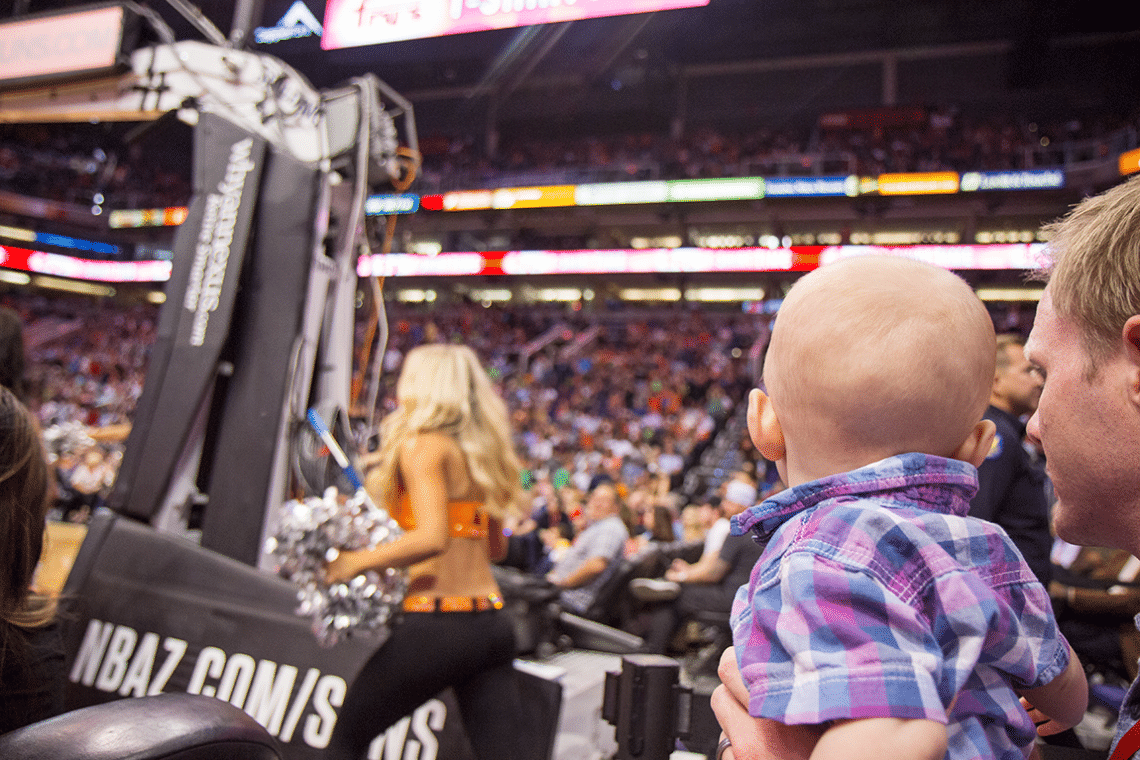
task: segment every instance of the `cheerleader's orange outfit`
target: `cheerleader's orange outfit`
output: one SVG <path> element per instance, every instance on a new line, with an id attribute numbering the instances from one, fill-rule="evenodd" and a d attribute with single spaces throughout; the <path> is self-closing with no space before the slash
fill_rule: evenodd
<path id="1" fill-rule="evenodd" d="M 472 749 L 479 760 L 507 760 L 523 757 L 525 732 L 518 721 L 523 712 L 513 665 L 516 650 L 514 628 L 497 593 L 479 597 L 408 596 L 404 602 L 404 613 L 393 627 L 389 638 L 366 662 L 346 693 L 327 750 L 327 756 L 339 760 L 360 760 L 375 737 L 449 686 L 453 688 Z M 484 539 L 488 534 L 489 521 L 479 502 L 453 501 L 448 503 L 449 535 L 457 538 Z M 389 513 L 406 531 L 415 528 L 415 515 L 408 497 L 403 493 Z"/>
<path id="2" fill-rule="evenodd" d="M 502 598 L 495 593 L 483 596 L 471 597 L 436 597 L 419 595 L 406 597 L 402 606 L 406 612 L 468 612 L 503 608 Z M 479 501 L 452 500 L 447 503 L 449 536 L 455 538 L 483 539 L 487 537 L 489 521 Z M 405 530 L 413 530 L 417 524 L 408 494 L 402 492 L 389 515 Z"/>

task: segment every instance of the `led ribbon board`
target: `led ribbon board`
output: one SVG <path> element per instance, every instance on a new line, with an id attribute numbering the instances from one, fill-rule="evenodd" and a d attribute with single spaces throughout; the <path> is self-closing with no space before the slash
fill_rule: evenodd
<path id="1" fill-rule="evenodd" d="M 470 32 L 629 14 L 707 5 L 709 0 L 327 0 L 321 46 L 326 50 Z"/>
<path id="2" fill-rule="evenodd" d="M 0 268 L 94 282 L 164 282 L 170 278 L 172 265 L 170 261 L 111 261 L 82 259 L 61 254 L 9 246 L 0 246 Z"/>
<path id="3" fill-rule="evenodd" d="M 896 255 L 915 259 L 953 270 L 1022 270 L 1039 268 L 1043 244 L 996 245 L 798 246 L 779 248 L 732 248 L 720 249 L 689 247 L 669 249 L 553 250 L 457 252 L 426 256 L 403 253 L 378 254 L 359 258 L 357 272 L 360 277 L 382 276 L 386 277 L 509 276 L 676 273 L 807 271 L 839 259 L 862 255 Z"/>
<path id="4" fill-rule="evenodd" d="M 137 36 L 137 16 L 122 5 L 105 4 L 76 11 L 60 12 L 23 17 L 0 24 L 0 89 L 24 86 L 74 78 L 111 74 L 125 67 L 127 55 L 131 52 Z"/>

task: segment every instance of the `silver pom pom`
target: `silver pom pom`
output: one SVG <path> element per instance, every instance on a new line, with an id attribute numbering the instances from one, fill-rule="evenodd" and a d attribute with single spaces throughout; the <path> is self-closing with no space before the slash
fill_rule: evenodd
<path id="1" fill-rule="evenodd" d="M 328 488 L 321 498 L 311 497 L 302 501 L 292 500 L 283 505 L 278 533 L 266 541 L 266 552 L 274 557 L 278 574 L 298 587 L 298 614 L 311 618 L 314 635 L 322 646 L 330 646 L 358 631 L 386 636 L 392 619 L 401 608 L 407 585 L 406 571 L 393 569 L 370 570 L 347 581 L 330 585 L 325 584 L 325 566 L 343 550 L 370 549 L 397 539 L 403 531 L 387 511 L 376 506 L 362 489 L 342 503 L 336 488 Z"/>
<path id="2" fill-rule="evenodd" d="M 51 425 L 43 430 L 42 438 L 50 457 L 54 460 L 66 454 L 77 454 L 97 444 L 89 433 L 89 428 L 76 420 Z"/>

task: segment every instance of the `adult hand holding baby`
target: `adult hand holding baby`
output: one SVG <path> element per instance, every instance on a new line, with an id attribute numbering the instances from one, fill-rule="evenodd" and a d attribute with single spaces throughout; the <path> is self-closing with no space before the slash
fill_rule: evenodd
<path id="1" fill-rule="evenodd" d="M 720 755 L 721 760 L 807 760 L 823 732 L 820 727 L 806 726 L 785 726 L 772 720 L 754 718 L 748 714 L 746 707 L 748 695 L 737 665 L 733 648 L 729 646 L 722 655 L 718 669 L 721 684 L 711 694 L 711 707 L 730 744 Z"/>

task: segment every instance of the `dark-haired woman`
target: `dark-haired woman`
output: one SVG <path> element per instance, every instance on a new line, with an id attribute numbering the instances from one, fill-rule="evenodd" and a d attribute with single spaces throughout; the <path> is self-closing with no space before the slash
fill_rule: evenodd
<path id="1" fill-rule="evenodd" d="M 54 620 L 55 600 L 38 595 L 31 590 L 33 575 L 42 551 L 49 503 L 51 477 L 37 425 L 30 413 L 9 390 L 0 387 L 0 556 L 4 557 L 0 565 L 0 734 L 55 715 L 63 711 L 63 650 Z"/>

